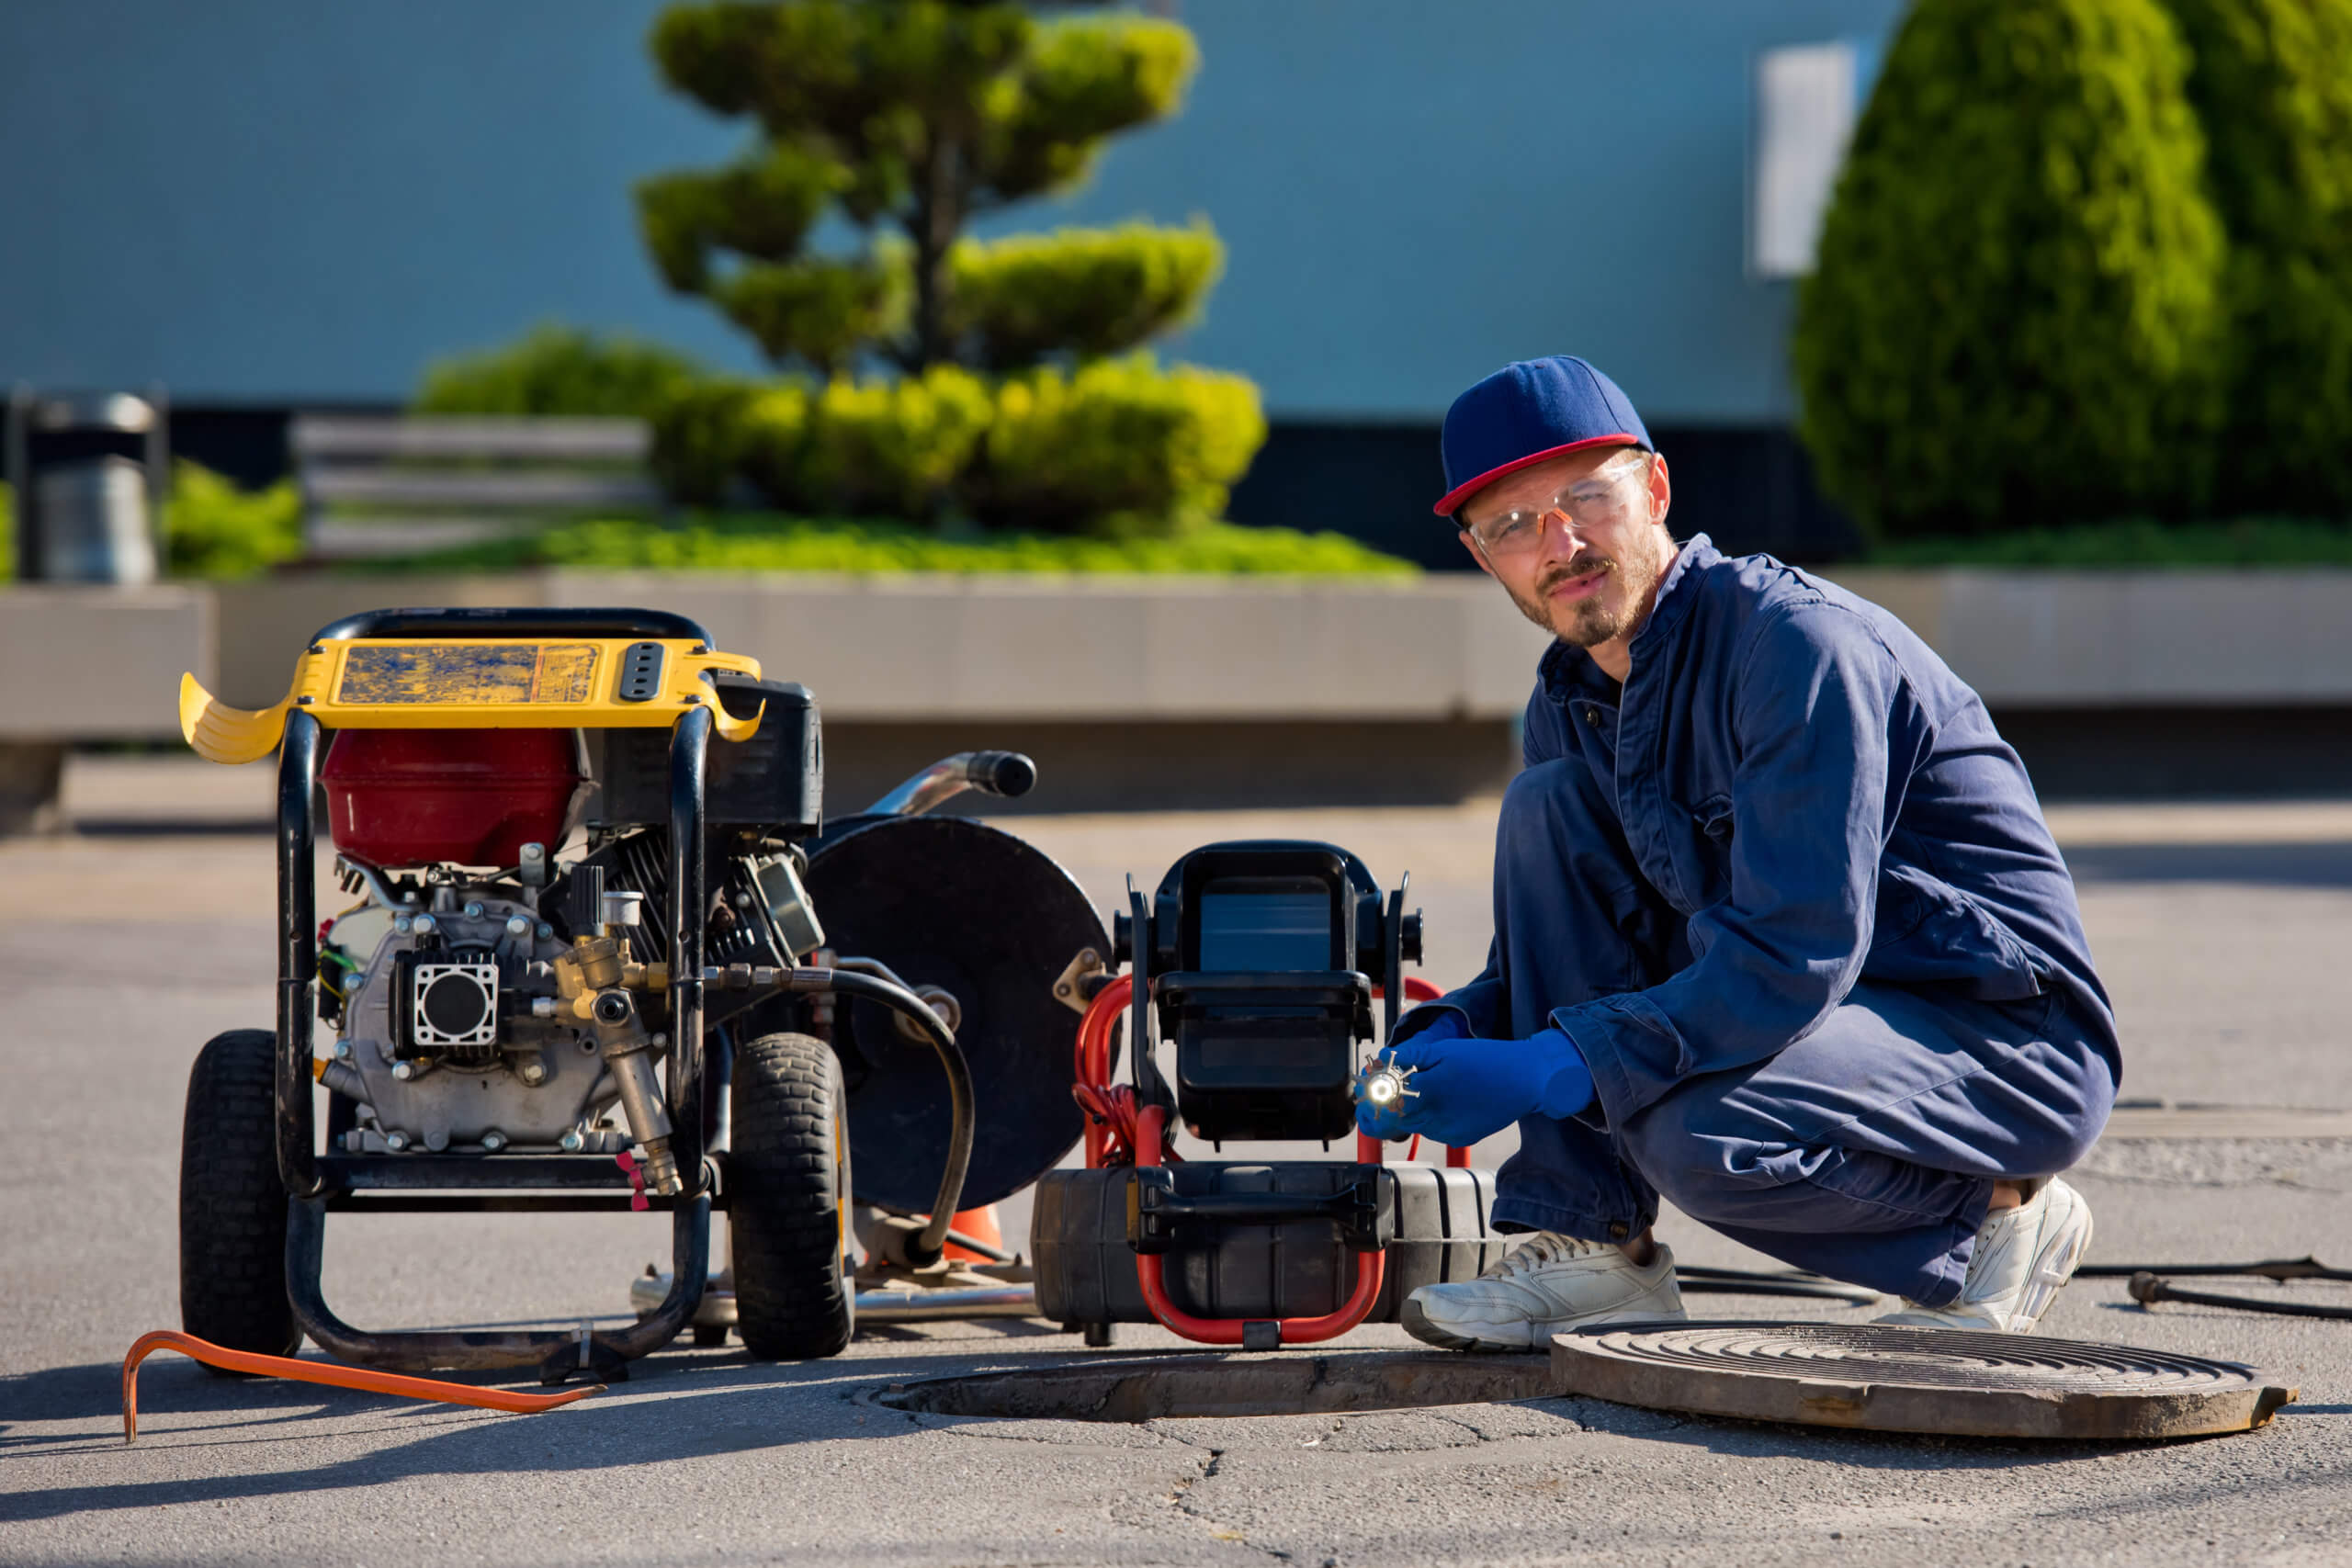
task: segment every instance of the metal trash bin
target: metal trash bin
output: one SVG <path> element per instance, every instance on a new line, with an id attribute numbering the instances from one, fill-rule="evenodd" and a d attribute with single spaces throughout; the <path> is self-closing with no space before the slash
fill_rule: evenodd
<path id="1" fill-rule="evenodd" d="M 145 468 L 141 463 L 116 455 L 41 468 L 35 479 L 37 513 L 40 521 L 42 576 L 50 581 L 107 583 L 136 586 L 153 583 L 157 576 L 156 554 L 149 523 L 150 506 Z"/>
<path id="2" fill-rule="evenodd" d="M 0 449 L 0 476 L 11 486 L 15 510 L 16 574 L 20 581 L 75 581 L 138 585 L 153 582 L 158 573 L 164 505 L 169 486 L 168 411 L 162 388 L 139 398 L 120 393 L 49 396 L 20 386 L 8 396 Z"/>

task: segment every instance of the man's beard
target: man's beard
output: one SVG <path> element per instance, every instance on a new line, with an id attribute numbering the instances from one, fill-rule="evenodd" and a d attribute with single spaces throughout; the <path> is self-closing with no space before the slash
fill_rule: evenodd
<path id="1" fill-rule="evenodd" d="M 1611 558 L 1589 558 L 1553 568 L 1538 581 L 1532 600 L 1512 592 L 1513 602 L 1528 620 L 1562 640 L 1586 649 L 1612 639 L 1625 628 L 1628 618 L 1639 613 L 1643 584 L 1634 583 L 1634 590 L 1614 605 L 1602 602 L 1608 577 L 1630 582 L 1619 562 Z M 1604 581 L 1589 596 L 1561 608 L 1566 625 L 1555 622 L 1550 592 L 1563 582 L 1591 575 L 1597 570 L 1604 574 Z"/>

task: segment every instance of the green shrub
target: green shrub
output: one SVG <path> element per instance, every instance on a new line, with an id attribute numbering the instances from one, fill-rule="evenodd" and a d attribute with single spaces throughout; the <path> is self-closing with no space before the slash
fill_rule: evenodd
<path id="1" fill-rule="evenodd" d="M 889 382 L 831 381 L 814 398 L 802 468 L 813 511 L 918 519 L 930 517 L 968 462 L 994 412 L 989 391 L 976 377 L 953 366 L 939 365 L 920 376 Z"/>
<path id="2" fill-rule="evenodd" d="M 943 364 L 920 376 L 890 380 L 834 379 L 813 390 L 791 381 L 764 389 L 744 412 L 743 473 L 778 507 L 796 513 L 921 520 L 933 515 L 969 459 L 994 410 L 987 388 L 967 372 Z"/>
<path id="3" fill-rule="evenodd" d="M 2200 501 L 2212 455 L 2224 247 L 2220 221 L 2202 190 L 2203 141 L 2185 93 L 2188 54 L 2158 0 L 1917 0 L 1901 27 L 1858 130 L 1820 239 L 1817 270 L 1800 289 L 1792 354 L 1805 439 L 1826 489 L 1866 525 L 1888 534 L 1984 532 L 2048 519 L 2191 509 Z"/>
<path id="4" fill-rule="evenodd" d="M 413 406 L 415 412 L 434 414 L 651 416 L 704 374 L 697 363 L 669 349 L 623 337 L 604 337 L 548 323 L 536 328 L 514 344 L 440 360 L 428 369 Z"/>
<path id="5" fill-rule="evenodd" d="M 952 539 L 918 526 L 880 522 L 814 521 L 764 514 L 724 513 L 700 517 L 674 529 L 613 520 L 568 522 L 527 539 L 503 540 L 395 562 L 355 563 L 350 570 L 376 574 L 566 568 L 611 570 L 677 570 L 738 574 L 775 571 L 876 573 L 928 572 L 1287 574 L 1313 576 L 1414 576 L 1415 567 L 1340 535 L 1205 523 L 1176 537 L 1109 539 L 1015 533 Z"/>
<path id="6" fill-rule="evenodd" d="M 1065 351 L 1080 358 L 1123 354 L 1192 321 L 1223 266 L 1223 245 L 1204 224 L 1178 230 L 1135 223 L 1110 230 L 1065 230 L 1051 235 L 1022 235 L 989 243 L 959 241 L 949 255 L 951 332 L 969 339 L 976 361 L 999 369 L 1019 367 Z"/>
<path id="7" fill-rule="evenodd" d="M 254 575 L 279 563 L 299 558 L 304 549 L 302 507 L 298 490 L 288 480 L 257 491 L 244 491 L 220 475 L 182 458 L 173 465 L 173 493 L 165 508 L 166 573 L 182 577 L 232 579 Z"/>
<path id="8" fill-rule="evenodd" d="M 864 343 L 897 330 L 908 316 L 908 276 L 885 265 L 860 259 L 856 261 L 811 260 L 743 265 L 725 278 L 711 281 L 704 292 L 755 339 L 770 359 L 780 363 L 795 353 L 829 377 L 842 375 Z"/>
<path id="9" fill-rule="evenodd" d="M 762 387 L 741 411 L 739 470 L 772 504 L 792 511 L 809 511 L 804 465 L 810 437 L 810 394 L 806 385 L 797 380 Z"/>
<path id="10" fill-rule="evenodd" d="M 651 412 L 652 440 L 648 467 L 672 500 L 687 505 L 712 506 L 721 505 L 745 460 L 750 440 L 745 420 L 762 392 L 751 384 L 731 380 L 692 382 L 676 390 Z"/>
<path id="11" fill-rule="evenodd" d="M 1193 519 L 1222 513 L 1229 487 L 1245 471 L 1267 433 L 1256 387 L 1246 378 L 1182 365 L 1164 372 L 1141 355 L 1088 364 L 1070 373 L 1046 367 L 1001 383 L 979 464 L 965 491 L 973 515 L 992 525 L 1056 533 L 1167 534 Z"/>
<path id="12" fill-rule="evenodd" d="M 2211 187 L 2230 235 L 2228 404 L 2217 501 L 2233 505 L 2352 513 L 2352 0 L 2165 0 L 2195 56 L 2188 88 L 2210 139 Z"/>

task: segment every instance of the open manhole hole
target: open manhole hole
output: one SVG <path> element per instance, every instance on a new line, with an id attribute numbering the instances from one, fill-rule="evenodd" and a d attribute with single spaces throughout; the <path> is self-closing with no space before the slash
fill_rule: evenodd
<path id="1" fill-rule="evenodd" d="M 879 1403 L 904 1410 L 955 1416 L 1141 1422 L 1157 1418 L 1359 1412 L 1531 1399 L 1558 1393 L 1549 1357 L 1539 1354 L 1471 1357 L 1450 1352 L 1374 1351 L 1317 1356 L 1290 1351 L 1258 1357 L 1200 1356 L 1133 1358 L 893 1384 L 876 1396 Z"/>

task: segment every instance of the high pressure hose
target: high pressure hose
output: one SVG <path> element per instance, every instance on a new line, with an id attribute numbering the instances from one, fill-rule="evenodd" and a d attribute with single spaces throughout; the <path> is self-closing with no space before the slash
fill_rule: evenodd
<path id="1" fill-rule="evenodd" d="M 738 974 L 743 985 L 769 986 L 786 994 L 834 993 L 863 998 L 888 1008 L 915 1024 L 936 1052 L 948 1080 L 951 1104 L 951 1127 L 945 1164 L 932 1214 L 909 1247 L 910 1263 L 925 1267 L 941 1258 L 959 1205 L 975 1136 L 974 1092 L 968 1063 L 952 1031 L 932 1008 L 902 984 L 839 968 L 807 967 L 771 971 L 731 966 L 726 970 L 706 970 L 706 983 L 739 989 Z"/>
<path id="2" fill-rule="evenodd" d="M 121 1368 L 122 1412 L 126 1444 L 135 1441 L 137 1431 L 137 1375 L 141 1361 L 156 1350 L 170 1349 L 221 1370 L 519 1414 L 541 1413 L 604 1391 L 602 1382 L 550 1394 L 533 1394 L 384 1372 L 372 1369 L 235 1350 L 179 1331 L 157 1330 L 139 1337 L 126 1356 Z"/>

